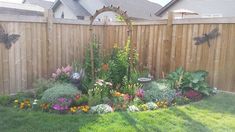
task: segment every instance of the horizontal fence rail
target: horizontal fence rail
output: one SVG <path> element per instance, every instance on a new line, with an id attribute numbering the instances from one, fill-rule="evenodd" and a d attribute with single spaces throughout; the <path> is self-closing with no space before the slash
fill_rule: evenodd
<path id="1" fill-rule="evenodd" d="M 187 70 L 191 71 L 196 70 L 205 70 L 209 72 L 208 80 L 211 86 L 219 88 L 221 90 L 235 92 L 235 41 L 235 18 L 213 18 L 209 19 L 202 18 L 198 19 L 190 19 L 174 20 L 169 24 L 169 20 L 149 21 L 133 21 L 133 43 L 139 55 L 139 66 L 141 69 L 148 68 L 153 75 L 157 78 L 162 78 L 162 72 L 168 72 L 173 71 L 178 67 L 183 67 Z M 82 63 L 89 43 L 89 21 L 65 20 L 41 17 L 5 16 L 0 16 L 0 23 L 8 33 L 13 34 L 13 33 L 20 34 L 19 40 L 8 51 L 3 44 L 0 44 L 0 94 L 7 94 L 32 89 L 34 81 L 43 77 L 47 78 L 59 67 L 68 65 L 75 61 Z M 116 43 L 123 48 L 127 39 L 127 26 L 120 22 L 96 22 L 93 31 L 99 43 L 103 54 L 109 54 Z M 207 44 L 196 46 L 193 38 L 200 36 L 213 30 L 215 28 L 219 28 L 220 36 L 210 41 L 211 47 L 209 48 Z"/>

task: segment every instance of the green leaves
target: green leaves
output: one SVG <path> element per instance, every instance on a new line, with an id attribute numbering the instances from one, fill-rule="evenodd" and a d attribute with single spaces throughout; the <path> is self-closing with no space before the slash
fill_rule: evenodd
<path id="1" fill-rule="evenodd" d="M 182 91 L 186 91 L 190 88 L 200 92 L 201 93 L 205 95 L 210 95 L 210 94 L 212 90 L 209 86 L 207 82 L 206 81 L 206 77 L 208 76 L 208 72 L 201 70 L 200 70 L 193 72 L 187 72 L 181 67 L 177 69 L 176 70 L 175 72 L 171 72 L 166 78 L 174 82 L 173 83 L 173 84 L 176 89 L 181 89 Z"/>

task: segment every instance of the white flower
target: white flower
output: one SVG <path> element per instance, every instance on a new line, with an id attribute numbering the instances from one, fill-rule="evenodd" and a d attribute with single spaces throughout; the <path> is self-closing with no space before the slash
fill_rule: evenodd
<path id="1" fill-rule="evenodd" d="M 91 113 L 95 113 L 102 114 L 109 113 L 113 112 L 113 110 L 109 105 L 105 104 L 101 104 L 96 106 L 91 107 L 90 113 L 91 111 Z"/>
<path id="2" fill-rule="evenodd" d="M 127 110 L 129 112 L 138 112 L 139 110 L 139 108 L 134 105 L 130 106 L 129 106 Z"/>

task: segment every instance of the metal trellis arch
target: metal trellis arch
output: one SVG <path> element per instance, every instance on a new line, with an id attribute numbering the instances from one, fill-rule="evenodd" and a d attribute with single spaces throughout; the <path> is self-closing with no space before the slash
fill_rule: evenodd
<path id="1" fill-rule="evenodd" d="M 112 6 L 105 7 L 105 5 L 102 9 L 96 10 L 96 11 L 94 15 L 90 17 L 90 42 L 92 41 L 93 27 L 93 23 L 98 15 L 99 15 L 105 12 L 112 12 L 116 13 L 121 16 L 124 20 L 128 27 L 128 37 L 130 40 L 130 46 L 129 57 L 127 58 L 129 58 L 128 62 L 129 60 L 128 73 L 128 80 L 130 79 L 130 75 L 131 67 L 133 57 L 133 53 L 132 49 L 133 51 L 132 36 L 132 25 L 131 20 L 127 14 L 127 12 L 120 9 L 120 7 L 115 7 L 111 5 Z M 94 60 L 93 47 L 91 42 L 90 44 L 90 55 L 92 70 L 92 77 L 93 81 L 95 79 L 95 75 Z"/>

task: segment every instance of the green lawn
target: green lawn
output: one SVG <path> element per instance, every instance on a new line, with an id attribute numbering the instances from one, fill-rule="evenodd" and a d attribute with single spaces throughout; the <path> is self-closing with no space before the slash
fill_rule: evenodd
<path id="1" fill-rule="evenodd" d="M 235 95 L 229 94 L 221 93 L 215 96 L 210 97 L 202 101 L 191 104 L 186 106 L 176 107 L 172 107 L 168 109 L 162 109 L 154 111 L 146 112 L 131 113 L 123 112 L 118 112 L 110 114 L 102 115 L 60 115 L 38 112 L 30 112 L 18 111 L 13 108 L 0 107 L 0 132 L 28 132 L 26 131 L 35 132 L 48 132 L 46 131 L 55 132 L 76 132 L 80 131 L 84 132 L 89 131 L 111 131 L 123 131 L 121 132 L 128 131 L 126 132 L 135 131 L 144 131 L 142 132 L 151 131 L 155 132 L 158 131 L 175 131 L 180 132 L 184 131 L 191 132 L 193 131 L 198 132 L 215 131 L 226 132 L 230 132 L 235 131 Z"/>

